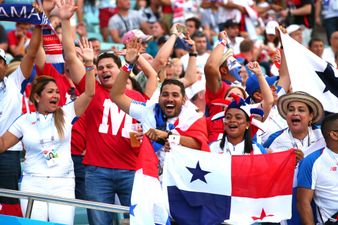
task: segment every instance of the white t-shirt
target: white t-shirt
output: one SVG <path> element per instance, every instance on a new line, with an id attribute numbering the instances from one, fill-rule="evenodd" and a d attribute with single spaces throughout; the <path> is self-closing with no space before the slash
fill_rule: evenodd
<path id="1" fill-rule="evenodd" d="M 338 155 L 326 147 L 325 149 L 316 151 L 311 154 L 302 160 L 299 167 L 298 180 L 298 187 L 314 190 L 314 200 L 317 206 L 318 206 L 316 210 L 317 214 L 317 218 L 319 222 L 325 222 L 335 213 L 337 212 L 338 206 Z M 322 221 L 318 212 L 318 207 L 323 219 Z"/>
<path id="2" fill-rule="evenodd" d="M 16 136 L 18 138 L 22 138 L 22 142 L 25 147 L 26 151 L 25 161 L 23 174 L 26 175 L 41 176 L 64 177 L 74 177 L 74 172 L 70 149 L 72 121 L 76 115 L 75 116 L 74 102 L 72 102 L 62 107 L 64 114 L 65 123 L 64 126 L 64 137 L 61 141 L 54 123 L 54 115 L 51 113 L 45 116 L 37 112 L 27 113 L 18 118 L 9 129 L 9 132 Z M 54 166 L 48 166 L 46 157 L 45 157 L 43 152 L 46 150 L 52 150 L 57 156 L 54 158 L 55 164 Z"/>
<path id="3" fill-rule="evenodd" d="M 236 145 L 231 144 L 231 143 L 226 141 L 226 142 L 223 149 L 221 149 L 220 144 L 221 140 L 217 140 L 219 141 L 212 142 L 209 147 L 210 147 L 210 151 L 213 153 L 225 154 L 236 155 L 243 155 L 244 153 L 244 147 L 245 145 L 244 140 Z M 253 148 L 253 154 L 262 154 L 262 150 L 258 147 L 256 143 L 254 143 L 252 144 Z"/>
<path id="4" fill-rule="evenodd" d="M 25 78 L 22 73 L 20 65 L 15 71 L 3 80 L 0 84 L 0 135 L 3 135 L 8 129 L 11 125 L 22 113 L 22 99 L 23 95 L 20 93 L 21 85 Z M 22 151 L 22 145 L 20 141 L 19 143 L 7 150 L 12 151 Z"/>

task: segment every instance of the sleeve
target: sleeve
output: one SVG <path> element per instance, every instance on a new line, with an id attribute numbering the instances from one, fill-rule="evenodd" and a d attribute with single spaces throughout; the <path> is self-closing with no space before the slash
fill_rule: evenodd
<path id="1" fill-rule="evenodd" d="M 109 19 L 108 26 L 111 31 L 111 29 L 118 30 L 120 26 L 120 24 L 117 18 L 118 15 L 116 15 L 114 16 Z"/>
<path id="2" fill-rule="evenodd" d="M 142 123 L 144 121 L 143 119 L 143 115 L 146 115 L 146 104 L 143 102 L 138 101 L 134 100 L 131 103 L 129 110 L 129 112 L 130 116 L 134 118 Z"/>
<path id="3" fill-rule="evenodd" d="M 18 138 L 19 139 L 21 139 L 23 136 L 23 126 L 22 122 L 23 120 L 23 116 L 19 116 L 21 117 L 17 118 L 9 128 L 8 131 Z"/>
<path id="4" fill-rule="evenodd" d="M 298 187 L 315 190 L 314 189 L 316 184 L 317 177 L 316 166 L 316 161 L 321 154 L 322 150 L 319 150 L 315 152 L 304 158 L 300 163 L 297 177 L 298 181 Z"/>
<path id="5" fill-rule="evenodd" d="M 25 79 L 25 78 L 22 72 L 20 64 L 17 69 L 11 74 L 10 75 L 9 77 L 8 75 L 8 81 L 16 83 L 15 84 L 15 85 L 19 90 L 20 92 L 22 83 Z"/>
<path id="6" fill-rule="evenodd" d="M 37 67 L 36 68 L 37 74 L 38 76 L 47 75 L 53 77 L 55 76 L 55 73 L 56 69 L 51 65 L 53 64 L 45 63 L 43 68 L 42 70 Z"/>
<path id="7" fill-rule="evenodd" d="M 74 101 L 71 102 L 63 106 L 62 108 L 65 114 L 65 117 L 70 121 L 66 121 L 70 123 L 71 123 L 76 116 L 75 110 L 75 106 Z"/>

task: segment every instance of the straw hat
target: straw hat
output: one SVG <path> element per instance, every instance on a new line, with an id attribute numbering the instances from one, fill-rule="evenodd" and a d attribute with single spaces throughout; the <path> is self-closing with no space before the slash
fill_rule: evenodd
<path id="1" fill-rule="evenodd" d="M 312 109 L 313 113 L 313 118 L 312 122 L 315 123 L 319 122 L 322 118 L 324 114 L 324 110 L 322 105 L 320 101 L 306 92 L 298 91 L 296 92 L 295 92 L 280 96 L 277 103 L 278 110 L 280 114 L 284 119 L 286 118 L 287 110 L 289 103 L 296 101 L 302 102 L 309 106 Z"/>

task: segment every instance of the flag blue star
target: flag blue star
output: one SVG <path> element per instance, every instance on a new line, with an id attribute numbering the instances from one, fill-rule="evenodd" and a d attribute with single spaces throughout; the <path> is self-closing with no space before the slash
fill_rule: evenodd
<path id="1" fill-rule="evenodd" d="M 136 208 L 137 204 L 133 204 L 135 205 L 131 205 L 129 211 L 130 215 L 135 216 L 134 213 L 134 209 Z"/>
<path id="2" fill-rule="evenodd" d="M 327 64 L 327 66 L 323 72 L 317 71 L 315 71 L 324 84 L 326 85 L 324 90 L 323 93 L 329 91 L 334 95 L 337 97 L 338 97 L 338 91 L 336 87 L 337 87 L 338 82 L 338 78 L 335 77 L 335 73 L 331 66 L 332 65 Z"/>
<path id="3" fill-rule="evenodd" d="M 205 171 L 201 169 L 199 162 L 198 160 L 196 167 L 196 168 L 185 167 L 193 174 L 193 175 L 190 182 L 192 182 L 196 180 L 200 180 L 206 183 L 207 183 L 205 178 L 206 177 L 204 176 L 211 172 L 207 171 Z"/>

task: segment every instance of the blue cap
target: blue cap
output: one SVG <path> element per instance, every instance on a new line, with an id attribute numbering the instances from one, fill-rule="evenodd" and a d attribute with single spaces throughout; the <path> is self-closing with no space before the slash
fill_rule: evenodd
<path id="1" fill-rule="evenodd" d="M 254 75 L 249 77 L 246 82 L 246 91 L 251 98 L 252 98 L 254 93 L 260 89 L 259 83 L 257 77 Z M 266 77 L 265 79 L 270 87 L 272 85 L 278 80 L 279 77 L 277 76 L 272 76 L 270 77 Z"/>

